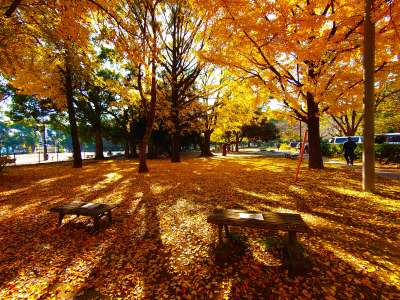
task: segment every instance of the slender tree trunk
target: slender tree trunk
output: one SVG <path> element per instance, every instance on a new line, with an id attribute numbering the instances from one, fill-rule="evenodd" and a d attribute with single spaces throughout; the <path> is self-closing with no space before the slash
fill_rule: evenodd
<path id="1" fill-rule="evenodd" d="M 364 34 L 364 129 L 363 133 L 364 137 L 363 166 L 362 178 L 363 180 L 363 190 L 369 192 L 374 192 L 375 188 L 375 164 L 374 141 L 374 113 L 375 109 L 374 104 L 374 75 L 375 53 L 375 25 L 371 18 L 371 13 L 374 1 L 372 0 L 365 0 L 365 11 Z"/>
<path id="2" fill-rule="evenodd" d="M 236 137 L 235 144 L 235 152 L 239 152 L 239 146 L 240 140 L 239 133 L 235 133 L 235 139 Z"/>
<path id="3" fill-rule="evenodd" d="M 128 141 L 125 141 L 125 145 L 124 152 L 125 158 L 130 158 L 129 144 Z"/>
<path id="4" fill-rule="evenodd" d="M 129 142 L 129 157 L 133 158 L 137 158 L 138 156 L 136 151 L 137 147 L 136 142 L 134 137 L 130 137 Z"/>
<path id="5" fill-rule="evenodd" d="M 46 161 L 48 160 L 47 142 L 46 135 L 46 127 L 43 123 L 42 132 L 42 136 L 43 152 L 43 160 Z"/>
<path id="6" fill-rule="evenodd" d="M 312 94 L 308 92 L 307 95 L 307 104 L 308 114 L 307 116 L 308 126 L 309 160 L 309 168 L 316 169 L 322 169 L 323 167 L 322 154 L 320 142 L 320 124 L 318 114 L 318 104 L 315 102 Z"/>
<path id="7" fill-rule="evenodd" d="M 148 166 L 147 168 L 146 153 L 146 148 L 148 144 L 148 138 L 146 139 L 144 138 L 140 141 L 139 146 L 139 173 L 148 173 L 149 171 Z"/>
<path id="8" fill-rule="evenodd" d="M 139 148 L 139 166 L 138 173 L 148 173 L 149 171 L 146 160 L 146 148 L 150 139 L 155 118 L 156 107 L 157 99 L 157 85 L 156 76 L 157 42 L 156 34 L 157 30 L 157 25 L 155 16 L 154 11 L 151 11 L 151 20 L 153 33 L 151 49 L 152 53 L 151 62 L 151 86 L 150 95 L 151 95 L 149 108 L 147 114 L 146 123 L 146 127 L 144 135 L 140 143 Z"/>
<path id="9" fill-rule="evenodd" d="M 101 128 L 99 127 L 95 129 L 96 150 L 95 155 L 95 159 L 98 160 L 104 159 L 104 157 L 103 150 L 104 152 L 103 144 Z"/>
<path id="10" fill-rule="evenodd" d="M 201 157 L 209 157 L 213 156 L 213 155 L 210 149 L 210 141 L 211 133 L 213 133 L 209 130 L 206 130 L 204 133 L 204 139 L 201 144 Z"/>
<path id="11" fill-rule="evenodd" d="M 180 156 L 180 133 L 177 131 L 175 131 L 172 135 L 172 141 L 171 162 L 179 162 L 181 161 Z"/>
<path id="12" fill-rule="evenodd" d="M 72 72 L 68 63 L 66 65 L 65 84 L 68 112 L 72 142 L 73 154 L 73 167 L 78 168 L 82 167 L 82 160 L 78 132 L 75 113 L 75 109 L 73 101 Z"/>

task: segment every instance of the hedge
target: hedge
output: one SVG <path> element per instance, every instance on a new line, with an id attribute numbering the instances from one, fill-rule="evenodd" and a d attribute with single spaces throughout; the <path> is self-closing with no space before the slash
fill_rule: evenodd
<path id="1" fill-rule="evenodd" d="M 400 144 L 375 144 L 374 149 L 375 147 L 375 153 L 376 159 L 381 160 L 387 162 L 393 162 L 400 163 Z M 343 156 L 343 144 L 330 144 L 325 141 L 321 141 L 321 148 L 323 156 L 332 157 Z M 355 155 L 356 159 L 362 158 L 363 144 L 357 144 L 357 148 L 355 150 Z"/>

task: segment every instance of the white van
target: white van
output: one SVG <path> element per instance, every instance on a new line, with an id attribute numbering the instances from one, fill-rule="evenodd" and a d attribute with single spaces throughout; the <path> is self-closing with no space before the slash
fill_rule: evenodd
<path id="1" fill-rule="evenodd" d="M 348 139 L 348 137 L 346 136 L 342 136 L 340 137 L 333 137 L 328 140 L 329 143 L 336 144 L 344 144 Z M 363 143 L 363 137 L 361 136 L 351 136 L 351 140 L 355 142 L 356 143 Z"/>

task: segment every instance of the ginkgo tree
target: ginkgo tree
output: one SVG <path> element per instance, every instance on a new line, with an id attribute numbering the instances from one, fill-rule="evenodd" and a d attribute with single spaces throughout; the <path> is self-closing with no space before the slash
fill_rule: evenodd
<path id="1" fill-rule="evenodd" d="M 180 140 L 184 129 L 190 127 L 199 118 L 195 107 L 199 98 L 195 85 L 197 79 L 200 74 L 204 64 L 196 57 L 195 52 L 202 48 L 204 41 L 196 41 L 198 31 L 202 25 L 201 19 L 189 5 L 187 0 L 177 0 L 169 3 L 166 5 L 162 14 L 163 31 L 161 35 L 162 41 L 161 62 L 162 68 L 162 78 L 164 83 L 160 90 L 166 102 L 168 128 L 171 133 L 171 162 L 180 162 Z"/>
<path id="2" fill-rule="evenodd" d="M 22 51 L 17 51 L 13 58 L 13 64 L 2 68 L 2 72 L 8 76 L 12 85 L 22 93 L 52 100 L 60 108 L 66 108 L 68 112 L 73 149 L 73 167 L 82 167 L 82 162 L 75 114 L 74 97 L 74 91 L 79 83 L 79 78 L 86 76 L 91 69 L 87 54 L 90 50 L 89 46 L 90 22 L 87 7 L 81 3 L 74 1 L 66 1 L 60 2 L 56 1 L 37 5 L 32 3 L 18 7 L 18 15 L 11 18 L 15 22 L 9 29 L 15 28 L 19 33 L 19 38 L 25 47 Z M 7 57 L 13 55 L 8 48 L 2 50 L 8 52 Z"/>
<path id="3" fill-rule="evenodd" d="M 220 107 L 217 112 L 218 116 L 216 123 L 216 130 L 213 132 L 212 139 L 223 140 L 228 144 L 236 144 L 236 151 L 238 151 L 238 146 L 242 139 L 243 138 L 241 134 L 243 125 L 249 124 L 257 118 L 256 112 L 259 105 L 257 94 L 252 87 L 245 83 L 232 78 L 225 83 L 224 95 L 222 96 L 223 100 L 223 106 Z"/>
<path id="4" fill-rule="evenodd" d="M 341 111 L 340 98 L 345 98 L 359 92 L 355 87 L 363 83 L 362 60 L 362 29 L 364 20 L 362 4 L 351 1 L 253 1 L 239 0 L 237 1 L 194 1 L 199 9 L 207 13 L 210 26 L 213 32 L 213 37 L 203 55 L 207 60 L 239 70 L 242 78 L 247 78 L 262 89 L 266 89 L 276 99 L 282 102 L 295 113 L 298 118 L 308 125 L 310 158 L 309 168 L 323 168 L 320 140 L 319 118 L 328 111 L 332 112 Z M 375 65 L 376 77 L 385 76 L 397 66 L 398 62 L 395 58 L 398 52 L 398 46 L 388 42 L 395 34 L 395 26 L 387 17 L 389 13 L 389 7 L 384 1 L 375 5 L 375 15 L 380 41 L 379 48 L 380 54 Z M 397 13 L 397 4 L 390 8 Z"/>

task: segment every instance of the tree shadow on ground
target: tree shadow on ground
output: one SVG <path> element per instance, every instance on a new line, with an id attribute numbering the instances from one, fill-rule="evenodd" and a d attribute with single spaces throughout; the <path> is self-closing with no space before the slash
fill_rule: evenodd
<path id="1" fill-rule="evenodd" d="M 382 296 L 395 298 L 400 290 L 390 286 L 390 278 L 382 276 L 383 270 L 389 276 L 398 274 L 398 252 L 394 247 L 397 240 L 398 222 L 391 207 L 392 195 L 399 188 L 386 186 L 388 181 L 378 181 L 378 186 L 382 185 L 382 195 L 367 198 L 357 192 L 360 186 L 355 173 L 328 169 L 323 171 L 303 171 L 301 180 L 295 184 L 292 175 L 296 164 L 277 159 L 249 158 L 211 159 L 191 159 L 181 164 L 171 164 L 167 161 L 150 161 L 151 173 L 147 175 L 136 175 L 136 163 L 128 161 L 94 163 L 79 172 L 68 167 L 36 169 L 40 176 L 33 176 L 43 184 L 22 186 L 25 181 L 8 183 L 6 188 L 0 187 L 1 211 L 7 211 L 7 215 L 0 215 L 1 246 L 0 263 L 1 298 L 11 298 L 18 294 L 40 298 L 52 297 L 58 292 L 66 297 L 124 297 L 153 299 L 165 295 L 171 298 L 190 294 L 192 298 L 217 298 L 226 295 L 232 299 L 276 297 L 291 298 L 295 296 L 318 298 L 330 295 L 345 298 L 377 297 L 381 288 Z M 295 212 L 300 213 L 314 231 L 308 235 L 300 235 L 300 241 L 313 260 L 314 269 L 307 276 L 288 277 L 286 268 L 270 262 L 278 259 L 273 250 L 260 246 L 267 236 L 265 231 L 237 228 L 238 233 L 247 237 L 251 248 L 229 265 L 218 266 L 209 251 L 216 239 L 215 229 L 206 222 L 207 214 L 215 207 Z M 72 196 L 89 200 L 122 205 L 113 213 L 114 221 L 110 227 L 105 223 L 98 235 L 91 235 L 85 229 L 90 220 L 69 218 L 61 230 L 55 229 L 56 216 L 47 212 L 48 206 L 69 202 Z M 281 233 L 267 232 L 278 239 L 284 238 Z M 21 172 L 28 177 L 31 170 L 25 172 L 22 167 Z M 299 198 L 306 207 L 299 207 Z"/>

